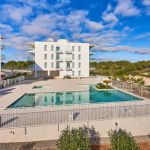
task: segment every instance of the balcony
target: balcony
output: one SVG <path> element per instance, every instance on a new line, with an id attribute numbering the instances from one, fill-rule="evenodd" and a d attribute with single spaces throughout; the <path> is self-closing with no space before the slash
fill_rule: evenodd
<path id="1" fill-rule="evenodd" d="M 63 58 L 56 58 L 56 61 L 60 61 L 59 62 L 63 61 Z"/>
<path id="2" fill-rule="evenodd" d="M 65 61 L 69 62 L 67 61 L 71 62 L 72 60 L 72 58 L 71 57 L 67 57 L 66 56 Z"/>
<path id="3" fill-rule="evenodd" d="M 35 50 L 33 49 L 29 49 L 31 50 L 26 51 L 31 54 L 35 54 Z"/>
<path id="4" fill-rule="evenodd" d="M 59 70 L 57 71 L 62 70 L 64 69 L 61 67 L 56 67 L 55 71 L 56 70 Z"/>
<path id="5" fill-rule="evenodd" d="M 65 53 L 68 54 L 72 54 L 72 50 L 66 50 Z"/>
<path id="6" fill-rule="evenodd" d="M 63 51 L 61 50 L 56 50 L 56 53 L 63 54 Z"/>
<path id="7" fill-rule="evenodd" d="M 66 67 L 65 70 L 67 71 L 71 71 L 73 69 L 70 67 Z"/>

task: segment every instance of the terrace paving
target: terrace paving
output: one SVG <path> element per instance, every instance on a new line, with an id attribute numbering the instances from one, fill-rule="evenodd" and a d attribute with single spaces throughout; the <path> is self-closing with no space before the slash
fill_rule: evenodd
<path id="1" fill-rule="evenodd" d="M 72 127 L 77 127 L 85 125 L 88 126 L 94 126 L 98 131 L 102 137 L 108 137 L 107 132 L 111 129 L 115 129 L 115 122 L 118 122 L 120 128 L 126 129 L 132 132 L 134 136 L 141 135 L 146 135 L 150 133 L 150 127 L 149 129 L 150 119 L 150 101 L 148 100 L 126 102 L 122 102 L 98 104 L 89 104 L 68 106 L 54 107 L 45 107 L 22 109 L 8 109 L 2 110 L 15 101 L 25 93 L 53 92 L 64 91 L 81 91 L 86 90 L 86 84 L 95 84 L 98 82 L 97 78 L 86 78 L 84 79 L 75 79 L 65 80 L 61 79 L 53 80 L 42 81 L 27 83 L 25 82 L 21 84 L 7 88 L 2 91 L 0 89 L 0 108 L 1 119 L 0 138 L 0 143 L 15 142 L 42 141 L 40 140 L 56 140 L 59 136 L 64 128 L 68 125 Z M 34 86 L 43 86 L 47 88 L 33 89 Z M 76 116 L 71 117 L 70 113 Z"/>

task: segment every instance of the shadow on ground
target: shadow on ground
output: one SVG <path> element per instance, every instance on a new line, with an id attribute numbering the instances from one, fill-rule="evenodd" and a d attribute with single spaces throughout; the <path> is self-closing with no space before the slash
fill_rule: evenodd
<path id="1" fill-rule="evenodd" d="M 0 96 L 6 95 L 7 94 L 12 93 L 13 90 L 17 88 L 8 88 L 6 89 L 1 89 L 0 92 Z"/>

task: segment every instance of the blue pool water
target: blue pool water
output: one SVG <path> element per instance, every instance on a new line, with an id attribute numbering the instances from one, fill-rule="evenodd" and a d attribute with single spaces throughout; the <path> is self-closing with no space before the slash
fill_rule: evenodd
<path id="1" fill-rule="evenodd" d="M 64 92 L 46 93 L 42 93 L 34 94 L 36 93 L 26 94 L 24 95 L 9 106 L 9 108 L 26 107 L 46 106 L 53 105 L 63 105 L 74 104 L 93 103 L 101 103 L 122 101 L 126 101 L 141 100 L 141 99 L 132 95 L 126 93 L 119 90 L 114 89 L 110 90 L 104 90 L 98 91 L 92 87 L 90 85 L 89 90 L 85 91 L 77 92 Z"/>

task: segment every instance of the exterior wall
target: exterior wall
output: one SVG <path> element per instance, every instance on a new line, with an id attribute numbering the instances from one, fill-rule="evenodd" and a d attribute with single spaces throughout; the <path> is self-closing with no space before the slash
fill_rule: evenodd
<path id="1" fill-rule="evenodd" d="M 47 71 L 47 75 L 50 76 L 50 71 L 57 70 L 59 71 L 59 77 L 64 77 L 62 76 L 68 75 L 74 77 L 89 77 L 89 44 L 87 43 L 71 43 L 66 40 L 59 40 L 56 42 L 51 41 L 45 42 L 35 42 L 35 51 L 34 49 L 35 57 L 35 61 L 36 65 L 35 66 L 35 70 L 39 72 Z M 60 48 L 59 52 L 56 51 L 57 47 L 61 47 Z M 68 67 L 67 68 L 67 63 L 71 65 Z M 44 49 L 44 48 L 46 44 L 47 49 Z M 56 57 L 59 55 L 59 58 Z M 52 60 L 52 56 L 53 54 L 53 58 Z M 47 67 L 45 66 L 47 63 Z M 36 75 L 38 76 L 37 72 Z M 44 58 L 47 57 L 47 59 Z M 53 67 L 52 65 L 53 62 Z M 58 65 L 59 63 L 59 67 Z"/>

